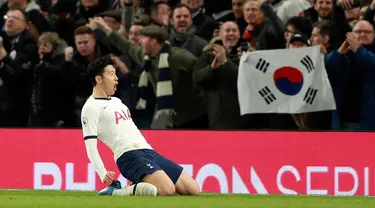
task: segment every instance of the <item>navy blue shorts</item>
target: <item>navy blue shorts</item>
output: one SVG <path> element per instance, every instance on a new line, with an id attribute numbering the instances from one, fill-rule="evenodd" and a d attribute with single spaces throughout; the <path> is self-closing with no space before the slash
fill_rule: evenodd
<path id="1" fill-rule="evenodd" d="M 127 179 L 135 183 L 141 182 L 144 176 L 150 175 L 159 170 L 163 170 L 167 174 L 174 184 L 176 183 L 182 172 L 183 168 L 179 165 L 164 157 L 155 151 L 150 149 L 141 149 L 139 150 L 134 150 L 126 152 L 118 158 L 116 162 L 119 169 L 122 175 Z"/>

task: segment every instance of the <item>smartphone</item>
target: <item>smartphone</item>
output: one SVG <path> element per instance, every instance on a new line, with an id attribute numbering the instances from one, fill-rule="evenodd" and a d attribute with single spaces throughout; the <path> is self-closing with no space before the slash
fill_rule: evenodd
<path id="1" fill-rule="evenodd" d="M 244 41 L 246 42 L 242 42 L 240 45 L 242 53 L 243 52 L 247 52 L 248 50 L 248 42 Z"/>
<path id="2" fill-rule="evenodd" d="M 223 41 L 219 39 L 220 40 L 217 40 L 213 43 L 216 44 L 223 46 Z"/>

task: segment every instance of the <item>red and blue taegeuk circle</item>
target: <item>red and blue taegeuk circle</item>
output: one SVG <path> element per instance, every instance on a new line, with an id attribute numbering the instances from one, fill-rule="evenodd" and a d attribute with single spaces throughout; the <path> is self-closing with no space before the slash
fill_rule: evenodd
<path id="1" fill-rule="evenodd" d="M 297 69 L 293 67 L 289 66 L 285 66 L 280 68 L 276 70 L 275 71 L 273 76 L 274 82 L 278 90 L 284 94 L 291 96 L 295 95 L 299 93 L 303 85 L 304 80 L 303 79 L 303 74 Z"/>

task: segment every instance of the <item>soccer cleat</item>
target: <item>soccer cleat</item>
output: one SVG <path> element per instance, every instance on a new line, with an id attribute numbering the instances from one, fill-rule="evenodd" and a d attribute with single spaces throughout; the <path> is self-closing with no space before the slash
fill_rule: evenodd
<path id="1" fill-rule="evenodd" d="M 108 195 L 112 195 L 114 190 L 121 189 L 121 183 L 118 181 L 113 181 L 109 186 L 99 191 L 97 195 L 99 196 Z"/>

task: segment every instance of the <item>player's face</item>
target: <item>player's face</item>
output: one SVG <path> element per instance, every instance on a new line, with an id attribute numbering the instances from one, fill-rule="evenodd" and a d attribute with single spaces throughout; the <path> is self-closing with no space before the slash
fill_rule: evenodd
<path id="1" fill-rule="evenodd" d="M 109 65 L 104 68 L 104 72 L 101 78 L 101 84 L 106 95 L 111 96 L 115 93 L 117 84 L 118 84 L 118 78 L 116 74 L 116 69 L 111 65 Z"/>

